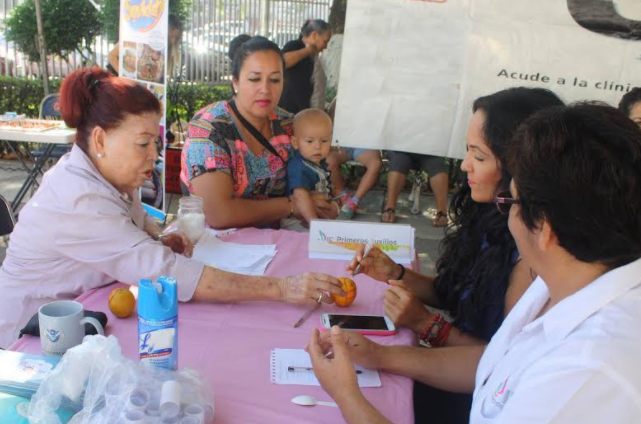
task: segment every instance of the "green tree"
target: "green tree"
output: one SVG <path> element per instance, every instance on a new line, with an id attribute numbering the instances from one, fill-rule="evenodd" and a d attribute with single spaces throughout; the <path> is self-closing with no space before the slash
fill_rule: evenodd
<path id="1" fill-rule="evenodd" d="M 103 0 L 101 8 L 100 17 L 103 35 L 107 37 L 108 41 L 114 43 L 118 41 L 119 37 L 119 24 L 120 0 Z M 190 8 L 191 0 L 169 0 L 169 12 L 178 16 L 183 24 L 187 21 Z"/>
<path id="2" fill-rule="evenodd" d="M 98 33 L 100 24 L 98 12 L 89 1 L 71 0 L 42 0 L 42 17 L 47 53 L 55 54 L 67 59 L 70 53 L 75 51 L 81 54 L 85 61 L 93 61 L 93 52 L 90 45 Z M 33 61 L 40 61 L 40 55 L 36 44 L 37 32 L 37 26 L 34 0 L 26 0 L 25 2 L 14 7 L 11 15 L 6 21 L 6 34 L 7 40 L 11 41 Z"/>

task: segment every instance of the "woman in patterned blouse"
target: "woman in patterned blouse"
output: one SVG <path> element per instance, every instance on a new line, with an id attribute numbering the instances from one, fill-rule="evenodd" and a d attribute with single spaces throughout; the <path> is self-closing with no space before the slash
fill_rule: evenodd
<path id="1" fill-rule="evenodd" d="M 283 85 L 283 56 L 277 45 L 263 37 L 254 37 L 237 48 L 232 65 L 232 87 L 235 95 L 233 100 L 219 102 L 209 105 L 197 113 L 189 124 L 188 135 L 181 159 L 181 179 L 191 193 L 204 198 L 207 221 L 211 227 L 221 228 L 268 225 L 288 216 L 300 216 L 295 207 L 286 196 L 286 164 L 291 152 L 290 136 L 292 131 L 292 114 L 277 108 Z M 334 206 L 323 197 L 319 196 L 314 200 L 320 217 L 334 218 L 337 213 Z"/>

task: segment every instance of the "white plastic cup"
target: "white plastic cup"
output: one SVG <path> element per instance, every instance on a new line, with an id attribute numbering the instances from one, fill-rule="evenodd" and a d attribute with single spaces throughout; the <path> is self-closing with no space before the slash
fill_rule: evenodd
<path id="1" fill-rule="evenodd" d="M 150 395 L 148 391 L 144 388 L 140 387 L 135 387 L 129 394 L 127 399 L 127 403 L 126 410 L 131 411 L 137 410 L 144 411 L 150 399 Z"/>
<path id="2" fill-rule="evenodd" d="M 160 404 L 159 400 L 157 400 L 151 399 L 147 405 L 146 404 L 145 412 L 148 417 L 159 417 L 160 415 Z"/>
<path id="3" fill-rule="evenodd" d="M 123 417 L 126 424 L 145 424 L 146 422 L 146 417 L 143 411 L 141 410 L 131 410 L 126 412 L 125 412 Z"/>
<path id="4" fill-rule="evenodd" d="M 185 416 L 181 419 L 180 424 L 202 424 L 202 421 L 197 416 L 189 415 L 190 416 Z"/>
<path id="5" fill-rule="evenodd" d="M 192 405 L 187 405 L 184 409 L 183 414 L 184 412 L 185 417 L 189 417 L 192 416 L 197 418 L 198 420 L 198 424 L 204 424 L 205 415 L 205 411 L 203 407 L 201 405 L 195 404 L 190 404 Z M 190 423 L 186 423 L 184 424 L 188 424 Z"/>
<path id="6" fill-rule="evenodd" d="M 163 418 L 178 416 L 180 412 L 181 398 L 182 387 L 180 383 L 174 380 L 168 380 L 163 383 L 161 391 L 160 404 L 160 414 Z"/>
<path id="7" fill-rule="evenodd" d="M 159 423 L 162 424 L 178 424 L 180 423 L 180 419 L 179 416 L 175 415 L 176 416 L 165 416 L 161 417 Z"/>
<path id="8" fill-rule="evenodd" d="M 117 377 L 113 376 L 108 382 L 105 387 L 105 391 L 104 395 L 107 406 L 117 406 L 118 399 L 121 394 L 121 388 L 120 382 Z"/>

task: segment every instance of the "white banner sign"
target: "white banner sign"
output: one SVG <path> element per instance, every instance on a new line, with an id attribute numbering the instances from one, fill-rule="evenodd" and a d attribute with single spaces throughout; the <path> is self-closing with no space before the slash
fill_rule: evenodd
<path id="1" fill-rule="evenodd" d="M 460 158 L 464 156 L 466 127 L 471 114 L 472 102 L 477 98 L 511 86 L 541 87 L 551 89 L 567 102 L 582 100 L 601 100 L 616 106 L 622 95 L 632 87 L 641 85 L 641 0 L 349 0 L 341 65 L 334 139 L 340 140 L 341 145 L 413 152 Z"/>
<path id="2" fill-rule="evenodd" d="M 314 220 L 310 222 L 309 243 L 309 257 L 315 259 L 328 259 L 351 260 L 355 254 L 356 249 L 363 244 L 370 244 L 379 248 L 394 260 L 404 264 L 411 264 L 415 256 L 414 242 L 415 238 L 414 228 L 408 225 L 368 223 L 349 221 Z"/>
<path id="3" fill-rule="evenodd" d="M 168 27 L 168 0 L 121 0 L 120 7 L 119 76 L 134 80 L 149 90 L 160 99 L 162 111 L 160 126 L 161 145 L 158 146 L 159 152 L 159 159 L 152 174 L 152 179 L 140 189 L 143 202 L 157 209 L 164 210 L 165 205 L 164 196 L 164 174 L 166 110 L 166 79 Z"/>

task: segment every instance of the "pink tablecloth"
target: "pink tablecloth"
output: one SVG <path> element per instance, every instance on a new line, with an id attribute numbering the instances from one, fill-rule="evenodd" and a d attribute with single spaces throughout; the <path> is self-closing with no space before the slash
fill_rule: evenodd
<path id="1" fill-rule="evenodd" d="M 320 312 L 337 312 L 382 314 L 382 294 L 387 286 L 362 275 L 355 277 L 358 287 L 358 295 L 353 305 L 348 309 L 325 305 L 298 329 L 292 327 L 307 308 L 300 306 L 269 302 L 247 302 L 227 304 L 181 304 L 179 310 L 179 367 L 190 367 L 199 371 L 209 379 L 214 390 L 216 412 L 215 423 L 340 423 L 344 421 L 338 409 L 323 407 L 300 407 L 289 402 L 296 395 L 309 394 L 320 400 L 331 400 L 321 387 L 276 385 L 270 382 L 269 358 L 272 348 L 303 348 L 308 341 L 312 328 L 318 324 Z M 249 244 L 277 244 L 278 253 L 267 269 L 266 275 L 283 276 L 311 271 L 322 272 L 338 276 L 346 276 L 344 261 L 308 259 L 307 235 L 288 231 L 245 229 L 226 237 L 225 240 Z M 404 377 L 381 373 L 382 388 L 363 388 L 364 395 L 386 416 L 397 424 L 413 423 L 412 380 Z M 106 331 L 119 339 L 124 354 L 131 359 L 137 359 L 137 314 L 127 319 L 116 319 L 107 308 L 107 296 L 114 286 L 109 286 L 86 293 L 78 298 L 88 310 L 103 311 L 110 316 Z M 409 330 L 402 330 L 395 336 L 374 338 L 378 343 L 410 345 L 415 339 Z M 15 343 L 10 350 L 40 353 L 39 339 L 27 336 Z"/>

